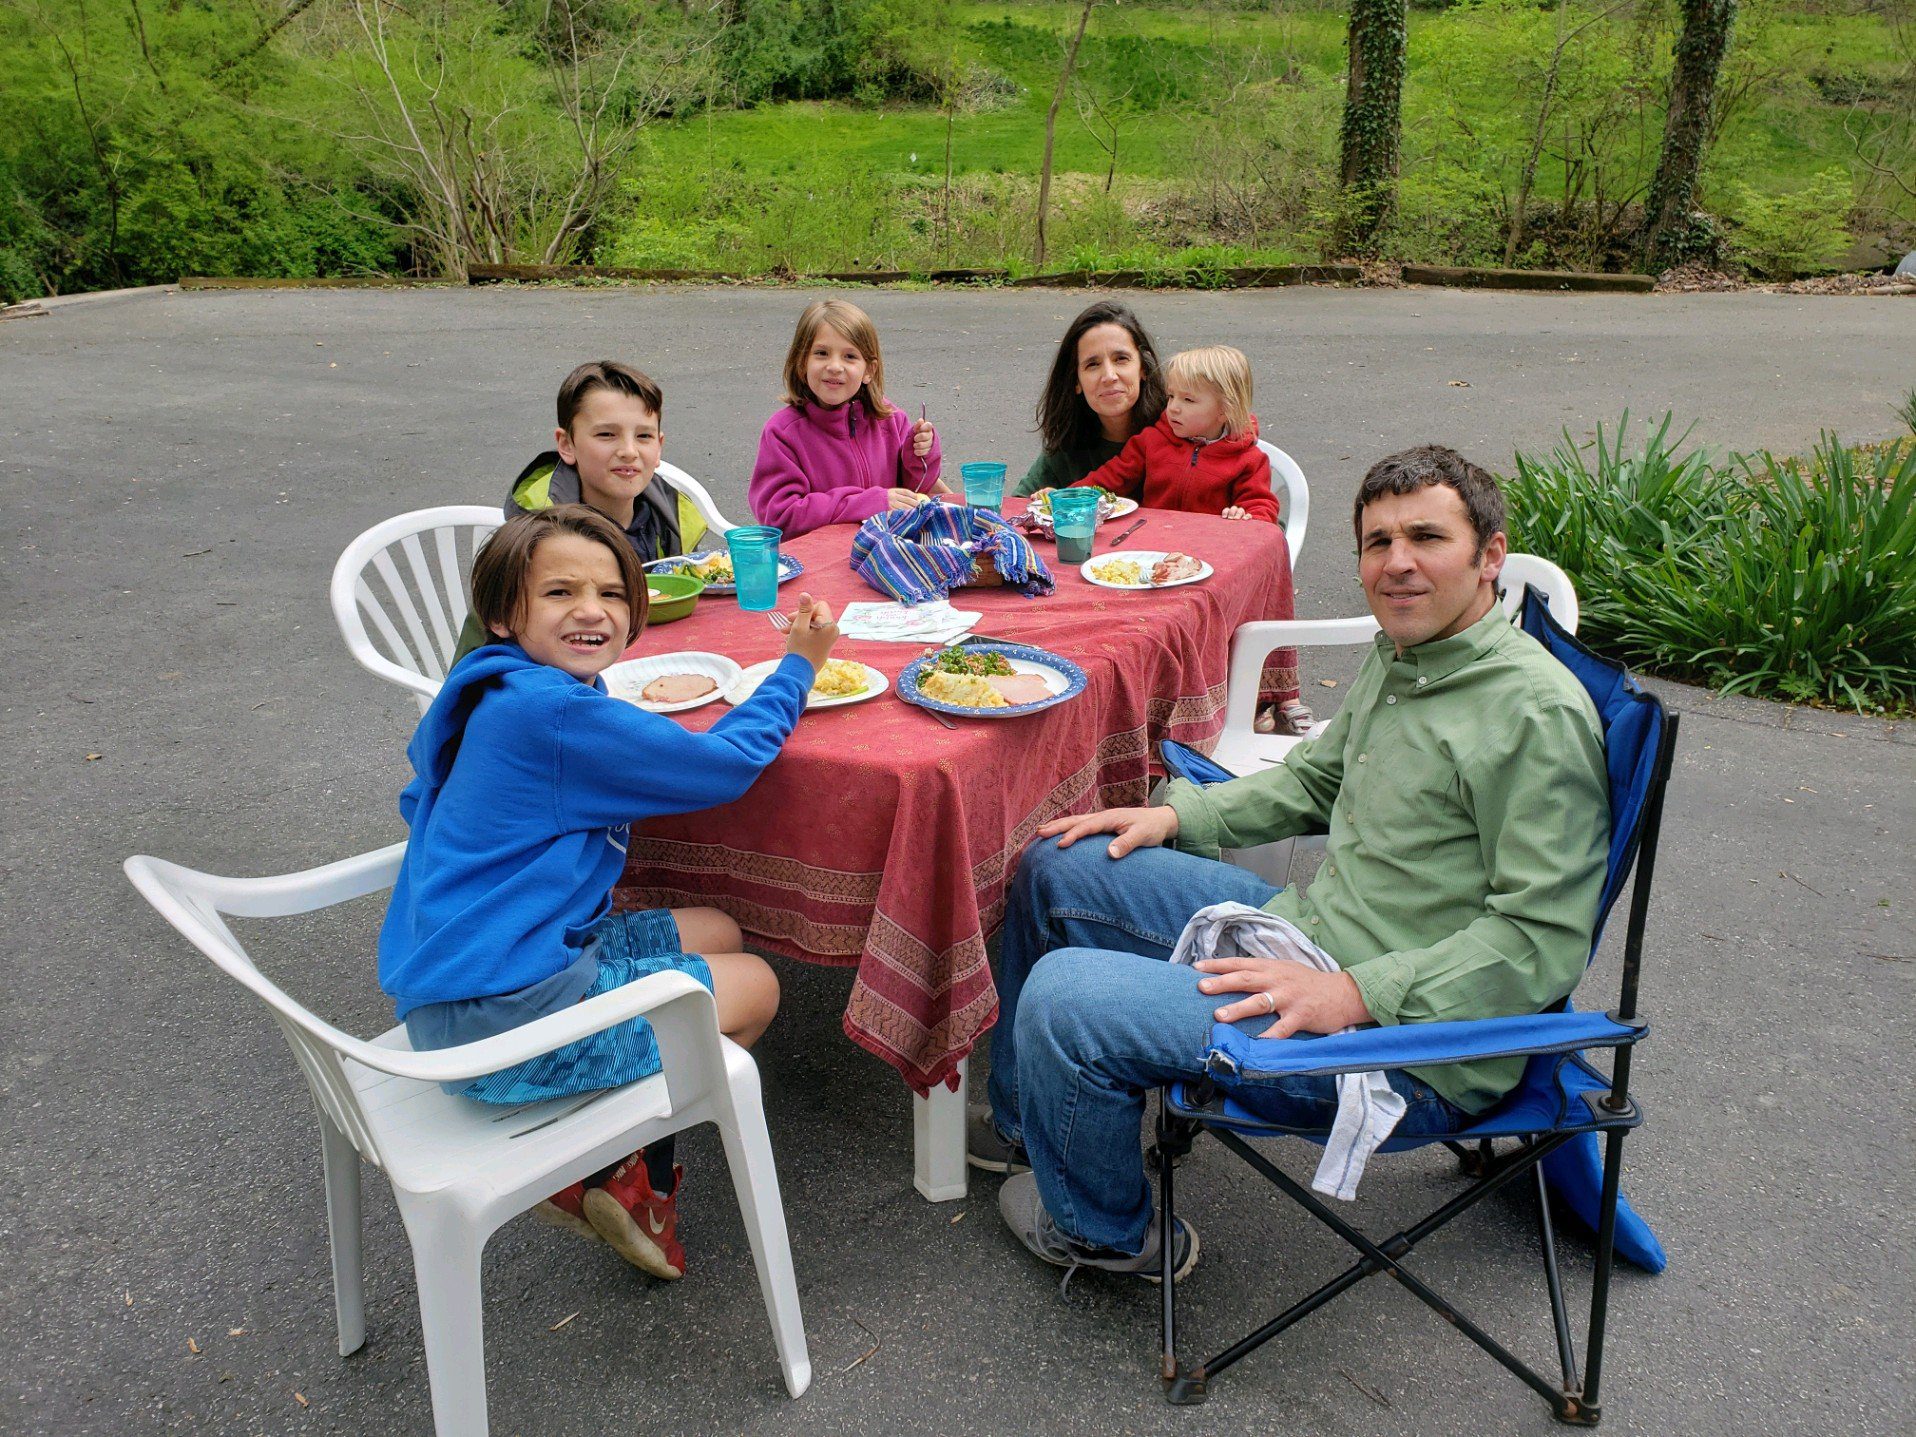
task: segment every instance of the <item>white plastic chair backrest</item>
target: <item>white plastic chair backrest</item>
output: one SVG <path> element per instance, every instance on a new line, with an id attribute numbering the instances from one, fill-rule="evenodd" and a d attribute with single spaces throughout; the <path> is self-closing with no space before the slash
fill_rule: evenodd
<path id="1" fill-rule="evenodd" d="M 1575 634 L 1578 628 L 1580 609 L 1573 583 L 1563 569 L 1547 559 L 1532 554 L 1512 552 L 1506 555 L 1500 578 L 1503 606 L 1507 615 L 1515 622 L 1520 616 L 1523 591 L 1526 585 L 1538 590 L 1548 602 L 1552 616 L 1568 633 Z"/>
<path id="2" fill-rule="evenodd" d="M 1280 526 L 1284 529 L 1290 553 L 1290 562 L 1294 574 L 1301 554 L 1308 524 L 1309 506 L 1309 487 L 1302 470 L 1288 454 L 1271 443 L 1260 439 L 1257 446 L 1269 457 L 1272 469 L 1272 486 L 1279 499 L 1280 513 Z"/>
<path id="3" fill-rule="evenodd" d="M 329 598 L 335 619 L 354 659 L 374 674 L 412 691 L 423 714 L 443 681 L 469 611 L 468 578 L 476 549 L 504 522 L 499 507 L 460 504 L 416 511 L 386 520 L 356 537 L 340 556 L 333 573 Z"/>
<path id="4" fill-rule="evenodd" d="M 737 526 L 723 516 L 705 487 L 688 473 L 672 464 L 661 461 L 656 470 L 657 476 L 666 480 L 691 500 L 712 533 L 720 537 Z"/>
<path id="5" fill-rule="evenodd" d="M 1377 621 L 1369 613 L 1338 620 L 1255 621 L 1240 626 L 1232 637 L 1224 729 L 1225 734 L 1251 734 L 1263 665 L 1271 651 L 1288 643 L 1304 646 L 1351 646 L 1370 643 L 1378 631 Z M 1500 576 L 1502 607 L 1513 621 L 1519 618 L 1525 584 L 1535 587 L 1548 599 L 1553 617 L 1569 632 L 1575 634 L 1580 611 L 1573 584 L 1562 568 L 1536 555 L 1507 553 Z"/>
<path id="6" fill-rule="evenodd" d="M 280 882 L 225 879 L 144 855 L 131 856 L 123 865 L 130 880 L 160 915 L 225 973 L 266 1004 L 284 1035 L 322 1113 L 368 1161 L 384 1166 L 372 1129 L 344 1068 L 341 1055 L 364 1045 L 357 1039 L 320 1019 L 262 974 L 220 916 L 268 916 L 307 912 L 392 886 L 406 845 L 401 844 Z"/>

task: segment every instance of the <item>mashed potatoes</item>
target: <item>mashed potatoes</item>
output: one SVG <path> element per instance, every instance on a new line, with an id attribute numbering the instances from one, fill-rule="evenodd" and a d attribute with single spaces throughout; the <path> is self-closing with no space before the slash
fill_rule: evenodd
<path id="1" fill-rule="evenodd" d="M 864 693 L 869 686 L 869 678 L 865 666 L 857 661 L 830 658 L 819 672 L 812 688 L 812 693 L 821 697 L 847 697 Z"/>
<path id="2" fill-rule="evenodd" d="M 921 690 L 926 696 L 944 703 L 973 708 L 997 708 L 1009 706 L 1006 699 L 986 678 L 975 675 L 932 671 L 925 674 L 920 684 Z"/>

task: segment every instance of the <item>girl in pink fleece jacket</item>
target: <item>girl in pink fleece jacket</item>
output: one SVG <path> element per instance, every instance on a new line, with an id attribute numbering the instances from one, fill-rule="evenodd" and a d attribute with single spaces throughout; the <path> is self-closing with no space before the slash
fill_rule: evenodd
<path id="1" fill-rule="evenodd" d="M 935 430 L 927 421 L 913 422 L 884 399 L 882 362 L 875 326 L 859 307 L 838 299 L 813 302 L 802 314 L 784 365 L 785 405 L 766 422 L 749 486 L 749 503 L 757 522 L 778 526 L 788 539 L 833 523 L 856 523 L 884 510 L 914 507 L 931 494 L 950 492 L 939 482 L 941 455 Z"/>

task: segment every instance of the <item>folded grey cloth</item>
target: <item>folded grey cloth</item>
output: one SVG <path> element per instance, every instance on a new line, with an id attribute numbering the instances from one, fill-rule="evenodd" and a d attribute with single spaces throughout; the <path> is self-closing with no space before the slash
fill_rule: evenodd
<path id="1" fill-rule="evenodd" d="M 1391 1087 L 1383 1071 L 1337 1075 L 1338 1106 L 1335 1120 L 1311 1186 L 1319 1192 L 1347 1201 L 1354 1198 L 1368 1158 L 1387 1140 L 1407 1109 L 1406 1099 Z M 1323 972 L 1341 972 L 1341 965 L 1284 918 L 1240 903 L 1226 902 L 1201 909 L 1189 920 L 1169 960 L 1182 965 L 1220 956 L 1243 956 L 1294 961 Z"/>

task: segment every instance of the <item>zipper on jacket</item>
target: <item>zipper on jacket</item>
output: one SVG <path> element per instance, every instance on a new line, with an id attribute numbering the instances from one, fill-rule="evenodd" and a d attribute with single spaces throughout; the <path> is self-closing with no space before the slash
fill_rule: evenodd
<path id="1" fill-rule="evenodd" d="M 846 405 L 849 441 L 854 468 L 859 478 L 861 487 L 870 487 L 869 475 L 857 444 L 857 417 L 860 401 L 855 395 Z"/>

